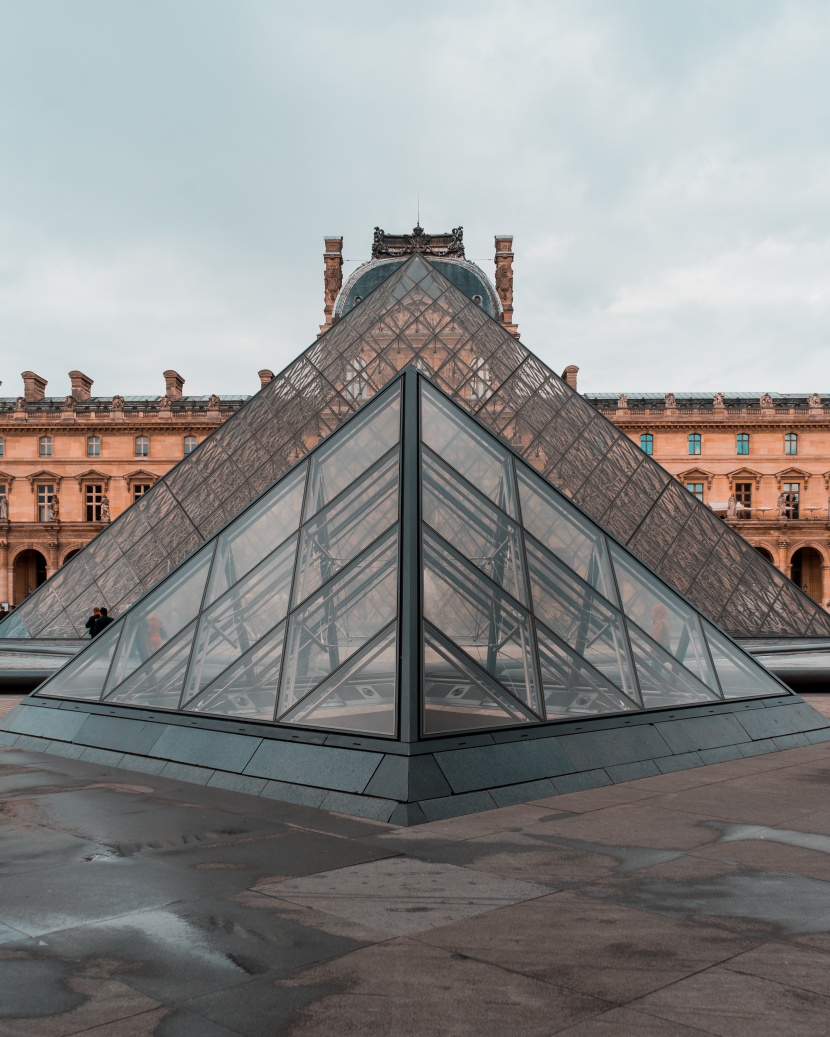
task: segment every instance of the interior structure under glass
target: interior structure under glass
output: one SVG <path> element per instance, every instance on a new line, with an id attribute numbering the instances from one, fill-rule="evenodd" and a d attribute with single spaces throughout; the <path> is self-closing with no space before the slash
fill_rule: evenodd
<path id="1" fill-rule="evenodd" d="M 485 428 L 411 368 L 134 605 L 38 691 L 40 695 L 396 738 L 403 696 L 418 695 L 421 737 L 545 723 L 570 718 L 782 694 L 784 687 Z M 413 672 L 400 673 L 404 624 L 398 618 L 416 609 L 420 633 Z M 405 582 L 401 559 L 414 559 L 415 570 Z M 404 509 L 416 514 L 417 522 L 402 522 Z M 403 586 L 416 589 L 402 602 Z"/>

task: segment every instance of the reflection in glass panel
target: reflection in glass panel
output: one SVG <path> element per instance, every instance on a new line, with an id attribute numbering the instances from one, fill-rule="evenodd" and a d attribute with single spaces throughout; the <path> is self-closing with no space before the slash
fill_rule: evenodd
<path id="1" fill-rule="evenodd" d="M 767 671 L 762 665 L 747 656 L 734 644 L 708 624 L 703 622 L 705 636 L 711 651 L 723 695 L 726 699 L 752 696 L 781 695 L 787 692 Z"/>
<path id="2" fill-rule="evenodd" d="M 522 513 L 522 525 L 551 552 L 612 603 L 617 602 L 604 536 L 540 478 L 518 463 L 517 475 Z"/>
<path id="3" fill-rule="evenodd" d="M 286 624 L 282 623 L 235 663 L 201 693 L 183 707 L 190 712 L 209 713 L 240 718 L 273 721 L 280 679 L 283 643 Z"/>
<path id="4" fill-rule="evenodd" d="M 400 440 L 400 389 L 397 385 L 388 395 L 351 420 L 331 443 L 324 447 L 312 458 L 305 512 L 306 520 L 327 504 Z"/>
<path id="5" fill-rule="evenodd" d="M 534 613 L 556 634 L 605 677 L 632 699 L 637 700 L 636 686 L 629 660 L 621 615 L 599 595 L 530 537 L 526 536 L 527 561 Z"/>
<path id="6" fill-rule="evenodd" d="M 465 557 L 516 598 L 526 604 L 527 598 L 521 564 L 521 554 L 518 528 L 505 514 L 448 471 L 442 463 L 425 448 L 423 454 L 422 476 L 423 482 L 422 515 L 424 520 Z"/>
<path id="7" fill-rule="evenodd" d="M 424 529 L 424 615 L 450 639 L 469 654 L 487 671 L 515 695 L 518 700 L 537 712 L 541 713 L 541 700 L 535 671 L 529 617 L 496 589 L 464 564 L 460 559 Z"/>
<path id="8" fill-rule="evenodd" d="M 73 659 L 47 683 L 38 690 L 38 694 L 46 696 L 98 700 L 101 696 L 109 669 L 122 628 L 122 624 L 113 624 L 96 638 L 83 653 Z"/>
<path id="9" fill-rule="evenodd" d="M 539 652 L 546 717 L 550 720 L 564 717 L 608 713 L 640 709 L 639 704 L 629 699 L 599 673 L 573 652 L 565 648 L 539 624 L 536 632 Z"/>
<path id="10" fill-rule="evenodd" d="M 106 697 L 106 703 L 119 703 L 153 708 L 174 710 L 178 708 L 196 623 L 189 626 Z"/>
<path id="11" fill-rule="evenodd" d="M 422 440 L 451 466 L 513 518 L 517 517 L 510 459 L 493 438 L 485 433 L 425 382 L 421 382 L 421 418 Z"/>
<path id="12" fill-rule="evenodd" d="M 624 554 L 612 544 L 612 555 L 623 608 L 627 616 L 714 691 L 718 687 L 700 629 L 699 617 L 691 608 L 629 556 Z"/>
<path id="13" fill-rule="evenodd" d="M 327 676 L 363 646 L 395 617 L 397 609 L 397 537 L 392 533 L 349 565 L 341 574 L 291 616 L 279 713 L 280 717 L 308 694 Z"/>
<path id="14" fill-rule="evenodd" d="M 627 626 L 645 709 L 680 705 L 703 701 L 720 700 L 720 696 L 702 684 L 691 672 L 687 670 L 658 644 L 629 622 Z"/>
<path id="15" fill-rule="evenodd" d="M 345 494 L 304 526 L 302 534 L 302 544 L 293 598 L 295 604 L 303 600 L 331 578 L 396 521 L 398 516 L 398 451 L 396 450 L 377 468 L 368 472 Z"/>
<path id="16" fill-rule="evenodd" d="M 108 690 L 113 689 L 146 660 L 161 649 L 188 623 L 196 616 L 200 607 L 213 550 L 211 542 L 179 570 L 173 574 L 145 599 L 132 609 L 124 618 L 124 630 L 114 665 L 107 683 Z"/>
<path id="17" fill-rule="evenodd" d="M 207 601 L 213 602 L 295 531 L 299 525 L 305 481 L 306 468 L 304 464 L 276 486 L 258 503 L 238 517 L 230 527 L 222 533 L 218 540 L 216 558 L 212 571 Z"/>
<path id="18" fill-rule="evenodd" d="M 31 636 L 24 620 L 16 611 L 7 615 L 0 625 L 0 635 L 4 638 L 27 638 Z"/>
<path id="19" fill-rule="evenodd" d="M 394 737 L 396 730 L 396 676 L 397 666 L 396 631 L 393 625 L 351 659 L 288 714 L 281 718 L 281 722 L 300 725 L 350 731 L 371 735 Z"/>
<path id="20" fill-rule="evenodd" d="M 287 614 L 297 542 L 296 535 L 273 553 L 202 615 L 187 682 L 185 701 L 191 698 L 212 681 L 236 659 L 252 647 Z"/>
<path id="21" fill-rule="evenodd" d="M 423 735 L 436 735 L 526 723 L 535 719 L 521 710 L 520 706 L 505 690 L 470 663 L 461 652 L 454 648 L 426 623 L 424 629 L 423 721 Z"/>

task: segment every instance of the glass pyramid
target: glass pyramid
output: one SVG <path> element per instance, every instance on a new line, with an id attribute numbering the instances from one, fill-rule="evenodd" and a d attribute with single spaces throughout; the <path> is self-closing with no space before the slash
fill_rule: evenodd
<path id="1" fill-rule="evenodd" d="M 753 697 L 787 694 L 787 689 L 528 465 L 521 457 L 410 366 L 358 413 L 168 575 L 39 690 L 41 696 L 83 700 L 407 741 L 444 735 Z"/>
<path id="2" fill-rule="evenodd" d="M 230 418 L 21 605 L 2 625 L 2 637 L 83 636 L 90 604 L 106 604 L 115 616 L 124 611 L 386 386 L 408 364 L 427 374 L 456 404 L 502 438 L 538 472 L 716 624 L 734 636 L 830 636 L 830 616 L 667 473 L 419 254 L 413 256 Z M 427 445 L 510 518 L 516 519 L 514 493 L 487 448 L 459 431 L 459 417 L 429 413 Z M 388 435 L 384 429 L 365 434 L 354 427 L 351 445 L 314 476 L 305 507 L 319 509 L 356 476 L 351 457 L 379 460 Z M 608 574 L 588 569 L 601 563 L 575 533 L 574 550 L 590 553 L 574 569 L 605 597 Z M 527 499 L 528 527 L 544 547 L 546 539 L 533 524 L 534 500 Z M 224 587 L 240 563 L 230 557 L 228 573 L 214 577 Z M 558 534 L 566 541 L 572 535 L 564 519 Z"/>

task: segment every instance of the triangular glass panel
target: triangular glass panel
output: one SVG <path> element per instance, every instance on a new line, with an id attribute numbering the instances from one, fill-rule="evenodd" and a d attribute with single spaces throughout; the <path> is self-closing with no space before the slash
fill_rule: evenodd
<path id="1" fill-rule="evenodd" d="M 301 550 L 293 594 L 294 604 L 302 601 L 335 575 L 366 547 L 386 531 L 398 519 L 398 451 L 394 450 L 373 469 L 369 470 L 348 490 L 306 524 L 303 529 Z"/>
<path id="2" fill-rule="evenodd" d="M 479 730 L 538 722 L 537 718 L 522 709 L 517 701 L 500 686 L 466 658 L 465 654 L 456 648 L 426 623 L 424 637 L 423 707 L 422 723 L 424 736 Z"/>
<path id="3" fill-rule="evenodd" d="M 186 711 L 226 716 L 241 719 L 272 721 L 274 717 L 279 687 L 283 647 L 286 624 L 282 622 L 249 651 L 232 665 L 202 692 L 183 706 Z"/>
<path id="4" fill-rule="evenodd" d="M 39 688 L 38 694 L 53 697 L 75 699 L 98 700 L 101 696 L 122 628 L 122 624 L 111 624 L 104 632 L 94 639 L 84 650 Z"/>
<path id="5" fill-rule="evenodd" d="M 193 658 L 188 675 L 184 701 L 188 701 L 209 684 L 235 660 L 248 651 L 270 630 L 287 615 L 298 539 L 295 535 L 267 557 L 242 580 L 229 590 L 202 615 L 194 647 Z"/>
<path id="6" fill-rule="evenodd" d="M 723 695 L 726 699 L 786 694 L 790 690 L 784 687 L 763 667 L 710 625 L 703 622 L 704 633 L 711 652 Z"/>
<path id="7" fill-rule="evenodd" d="M 113 666 L 107 684 L 107 692 L 115 688 L 148 659 L 162 649 L 183 627 L 194 619 L 200 608 L 213 552 L 214 543 L 210 543 L 181 568 L 172 574 L 149 595 L 132 608 L 123 618 L 124 629 Z"/>
<path id="8" fill-rule="evenodd" d="M 423 538 L 424 594 L 424 617 L 437 627 L 455 644 L 466 652 L 526 706 L 541 716 L 541 699 L 536 671 L 531 623 L 528 614 L 460 558 L 451 548 L 425 529 Z"/>
<path id="9" fill-rule="evenodd" d="M 533 539 L 526 535 L 525 542 L 534 613 L 559 637 L 629 698 L 637 701 L 636 684 L 628 653 L 622 617 L 616 609 Z"/>
<path id="10" fill-rule="evenodd" d="M 107 703 L 116 703 L 155 709 L 176 710 L 179 706 L 188 661 L 196 624 L 191 624 L 147 661 L 136 671 L 104 698 Z"/>
<path id="11" fill-rule="evenodd" d="M 394 618 L 397 612 L 397 536 L 395 532 L 385 536 L 343 570 L 344 571 L 291 615 L 290 620 L 278 716 L 284 715 L 347 659 L 360 649 Z"/>
<path id="12" fill-rule="evenodd" d="M 251 508 L 243 512 L 219 537 L 206 600 L 210 604 L 240 579 L 298 528 L 300 521 L 307 465 L 303 464 Z"/>
<path id="13" fill-rule="evenodd" d="M 423 519 L 464 557 L 471 561 L 491 579 L 523 603 L 527 605 L 527 594 L 521 557 L 519 528 L 500 510 L 444 465 L 428 448 L 424 448 L 422 459 L 422 475 L 423 487 L 422 510 Z"/>
<path id="14" fill-rule="evenodd" d="M 31 636 L 22 615 L 16 610 L 4 618 L 0 624 L 0 637 L 5 638 L 28 638 Z"/>
<path id="15" fill-rule="evenodd" d="M 700 621 L 696 612 L 634 560 L 612 545 L 612 556 L 620 595 L 626 616 L 644 630 L 648 631 L 650 636 L 712 690 L 717 690 L 718 686 L 700 628 Z"/>
<path id="16" fill-rule="evenodd" d="M 539 624 L 536 629 L 546 716 L 548 720 L 562 719 L 567 717 L 621 712 L 640 709 L 639 704 L 623 695 L 618 688 L 582 659 L 574 652 L 567 648 Z"/>
<path id="17" fill-rule="evenodd" d="M 628 621 L 627 626 L 645 709 L 685 705 L 703 701 L 720 700 L 720 696 L 700 682 L 697 677 L 684 667 L 655 641 L 642 632 L 632 623 Z"/>
<path id="18" fill-rule="evenodd" d="M 397 651 L 395 626 L 392 625 L 349 660 L 292 710 L 281 718 L 280 722 L 394 738 L 396 730 Z"/>
<path id="19" fill-rule="evenodd" d="M 489 435 L 484 433 L 430 386 L 424 382 L 421 399 L 422 405 L 421 416 L 422 440 L 449 465 L 462 475 L 511 517 L 516 518 L 516 504 L 511 461 L 506 451 Z"/>

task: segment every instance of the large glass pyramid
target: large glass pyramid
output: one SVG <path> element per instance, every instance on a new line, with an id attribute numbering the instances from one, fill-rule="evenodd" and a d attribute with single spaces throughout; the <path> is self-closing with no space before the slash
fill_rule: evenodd
<path id="1" fill-rule="evenodd" d="M 830 636 L 830 617 L 552 371 L 420 256 L 416 254 L 221 426 L 19 607 L 0 627 L 3 637 L 82 636 L 91 605 L 106 603 L 114 614 L 122 613 L 251 502 L 377 394 L 408 364 L 425 373 L 457 404 L 506 441 L 547 483 L 555 486 L 707 617 L 734 636 Z M 471 467 L 461 473 L 499 509 L 507 504 L 490 490 Z"/>
<path id="2" fill-rule="evenodd" d="M 546 724 L 566 719 L 786 694 L 788 690 L 491 432 L 411 366 L 239 515 L 197 549 L 39 690 L 36 695 L 410 741 L 451 734 Z"/>

